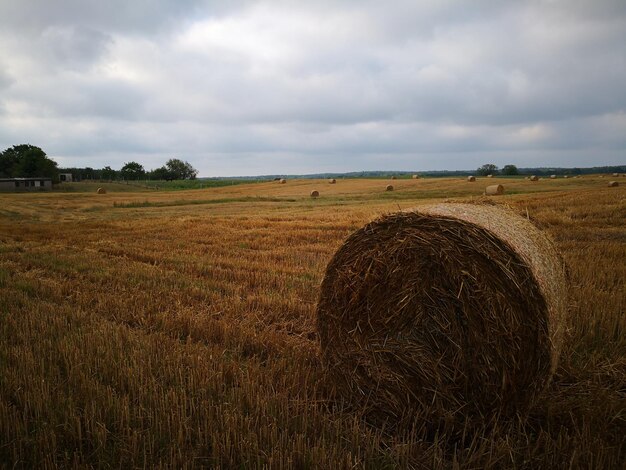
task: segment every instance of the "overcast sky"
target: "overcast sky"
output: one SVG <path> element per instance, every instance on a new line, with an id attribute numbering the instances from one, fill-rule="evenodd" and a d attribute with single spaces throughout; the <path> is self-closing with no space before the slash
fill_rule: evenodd
<path id="1" fill-rule="evenodd" d="M 173 156 L 189 161 L 204 176 L 390 170 L 471 169 L 487 163 L 533 166 L 588 166 L 626 163 L 626 0 L 473 1 L 347 1 L 57 0 L 0 0 L 0 150 L 25 142 L 41 147 L 62 166 L 120 167 L 127 161 L 138 161 L 147 169 L 157 168 Z"/>

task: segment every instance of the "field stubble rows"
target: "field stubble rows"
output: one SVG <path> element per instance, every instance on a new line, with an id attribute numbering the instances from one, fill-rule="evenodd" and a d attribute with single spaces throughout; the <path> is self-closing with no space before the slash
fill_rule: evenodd
<path id="1" fill-rule="evenodd" d="M 527 421 L 485 432 L 460 443 L 440 437 L 419 440 L 415 434 L 391 434 L 368 425 L 336 399 L 319 361 L 314 315 L 319 286 L 327 262 L 345 237 L 379 213 L 410 207 L 432 198 L 479 196 L 480 188 L 454 180 L 394 181 L 395 193 L 383 194 L 384 180 L 341 181 L 328 187 L 316 181 L 290 181 L 284 185 L 265 183 L 172 193 L 140 192 L 99 195 L 82 193 L 2 195 L 0 226 L 0 461 L 10 466 L 161 466 L 377 468 L 410 465 L 417 467 L 554 468 L 577 467 L 620 468 L 625 461 L 626 319 L 626 192 L 622 187 L 607 189 L 590 179 L 537 182 L 505 182 L 513 194 L 499 199 L 528 214 L 554 237 L 568 264 L 572 285 L 569 334 L 555 379 Z M 323 196 L 314 202 L 307 197 L 314 186 Z"/>

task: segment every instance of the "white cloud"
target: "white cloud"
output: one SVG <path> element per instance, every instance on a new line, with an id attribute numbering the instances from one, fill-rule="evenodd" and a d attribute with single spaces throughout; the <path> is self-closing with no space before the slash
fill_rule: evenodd
<path id="1" fill-rule="evenodd" d="M 136 159 L 148 167 L 160 166 L 172 154 L 189 160 L 205 174 L 235 174 L 243 169 L 272 173 L 280 167 L 296 172 L 341 168 L 347 170 L 382 168 L 474 168 L 487 153 L 494 162 L 530 165 L 543 152 L 552 165 L 584 165 L 584 149 L 594 149 L 586 164 L 617 163 L 624 160 L 624 113 L 626 109 L 626 6 L 618 1 L 459 2 L 322 2 L 310 3 L 278 1 L 228 3 L 196 1 L 185 4 L 162 0 L 156 7 L 138 2 L 117 2 L 113 5 L 67 0 L 60 2 L 3 2 L 0 6 L 0 48 L 12 52 L 0 58 L 0 148 L 27 141 L 40 146 L 62 162 L 81 161 L 97 166 Z"/>

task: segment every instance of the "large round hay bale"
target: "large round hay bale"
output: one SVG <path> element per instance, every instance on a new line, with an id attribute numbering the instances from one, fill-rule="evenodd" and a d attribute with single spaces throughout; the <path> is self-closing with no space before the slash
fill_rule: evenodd
<path id="1" fill-rule="evenodd" d="M 468 176 L 467 181 L 470 182 L 475 182 L 476 180 L 475 176 Z"/>
<path id="2" fill-rule="evenodd" d="M 391 177 L 392 180 L 395 180 L 396 178 L 395 174 L 394 176 L 393 174 Z"/>
<path id="3" fill-rule="evenodd" d="M 540 179 L 535 175 L 531 175 L 529 179 L 531 180 L 529 181 L 537 181 Z"/>
<path id="4" fill-rule="evenodd" d="M 331 178 L 329 181 L 329 184 L 336 184 L 336 180 L 335 178 Z"/>
<path id="5" fill-rule="evenodd" d="M 279 184 L 284 184 L 286 183 L 286 179 L 282 178 L 279 180 Z"/>
<path id="6" fill-rule="evenodd" d="M 106 194 L 106 192 L 107 192 L 105 188 L 99 187 L 97 190 L 97 194 Z"/>
<path id="7" fill-rule="evenodd" d="M 608 187 L 618 187 L 619 185 L 620 184 L 616 181 L 611 181 L 608 183 Z"/>
<path id="8" fill-rule="evenodd" d="M 311 198 L 315 198 L 319 197 L 319 192 L 316 190 L 312 190 L 310 194 L 310 195 Z"/>
<path id="9" fill-rule="evenodd" d="M 412 179 L 418 179 L 421 177 L 419 176 L 420 175 L 414 174 L 412 175 Z"/>
<path id="10" fill-rule="evenodd" d="M 556 179 L 557 177 L 557 175 L 553 174 L 554 175 L 550 175 L 550 179 Z"/>
<path id="11" fill-rule="evenodd" d="M 387 185 L 386 187 L 386 191 L 393 191 L 394 189 L 395 188 L 391 185 Z"/>
<path id="12" fill-rule="evenodd" d="M 570 177 L 568 175 L 564 175 L 563 177 L 564 179 L 568 179 Z"/>
<path id="13" fill-rule="evenodd" d="M 566 298 L 564 266 L 551 241 L 527 219 L 499 206 L 443 203 L 381 217 L 350 235 L 328 264 L 317 308 L 317 321 L 324 364 L 339 393 L 369 417 L 389 423 L 413 423 L 418 420 L 430 427 L 458 429 L 469 422 L 477 424 L 498 416 L 512 416 L 527 409 L 548 383 L 556 367 L 565 326 Z"/>
<path id="14" fill-rule="evenodd" d="M 619 173 L 613 173 L 612 176 L 615 177 L 619 177 Z"/>
<path id="15" fill-rule="evenodd" d="M 487 178 L 491 178 L 494 176 L 492 174 L 488 174 L 487 177 Z"/>
<path id="16" fill-rule="evenodd" d="M 496 184 L 494 185 L 490 185 L 486 187 L 485 191 L 485 195 L 502 195 L 504 192 L 504 186 L 500 184 Z"/>

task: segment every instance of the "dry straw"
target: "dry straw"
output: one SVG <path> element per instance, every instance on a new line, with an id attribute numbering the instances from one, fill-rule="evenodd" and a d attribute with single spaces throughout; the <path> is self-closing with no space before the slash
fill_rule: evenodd
<path id="1" fill-rule="evenodd" d="M 310 195 L 311 198 L 315 198 L 319 197 L 319 192 L 316 190 L 312 190 L 310 194 Z"/>
<path id="2" fill-rule="evenodd" d="M 490 185 L 486 187 L 485 191 L 485 195 L 502 195 L 504 192 L 504 186 L 500 184 L 495 184 L 497 185 Z"/>
<path id="3" fill-rule="evenodd" d="M 101 187 L 100 186 L 97 190 L 97 194 L 106 194 L 106 189 Z"/>
<path id="4" fill-rule="evenodd" d="M 391 185 L 387 185 L 386 187 L 386 191 L 393 191 L 394 187 Z"/>
<path id="5" fill-rule="evenodd" d="M 329 180 L 329 184 L 336 184 L 336 179 L 332 178 Z"/>
<path id="6" fill-rule="evenodd" d="M 468 176 L 467 181 L 470 182 L 475 182 L 476 180 L 475 176 Z"/>
<path id="7" fill-rule="evenodd" d="M 524 412 L 549 382 L 556 366 L 565 325 L 566 290 L 563 264 L 551 241 L 528 220 L 506 209 L 494 205 L 452 204 L 443 203 L 384 216 L 353 233 L 337 251 L 327 267 L 317 309 L 317 320 L 324 364 L 339 393 L 374 421 L 401 425 L 418 421 L 433 429 L 454 429 Z"/>
<path id="8" fill-rule="evenodd" d="M 616 181 L 611 181 L 608 183 L 608 187 L 618 187 L 619 185 L 620 184 Z"/>

